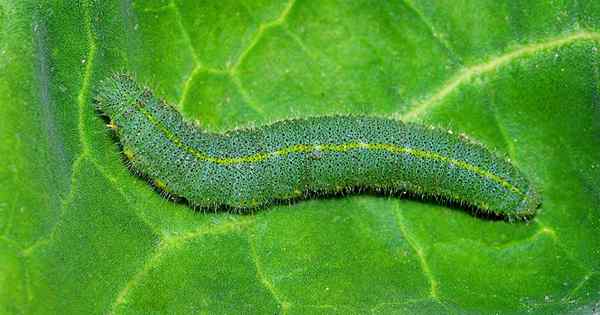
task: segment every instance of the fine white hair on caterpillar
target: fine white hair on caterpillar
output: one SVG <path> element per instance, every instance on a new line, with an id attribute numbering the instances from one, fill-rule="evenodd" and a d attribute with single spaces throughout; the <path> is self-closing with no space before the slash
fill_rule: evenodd
<path id="1" fill-rule="evenodd" d="M 167 195 L 185 198 L 192 206 L 212 208 L 223 206 L 239 209 L 260 207 L 278 201 L 329 193 L 340 193 L 351 189 L 390 192 L 411 192 L 415 194 L 472 206 L 480 210 L 507 217 L 525 217 L 533 215 L 541 202 L 536 190 L 524 174 L 509 162 L 493 154 L 483 146 L 467 138 L 444 130 L 388 118 L 365 116 L 328 116 L 286 120 L 255 128 L 235 130 L 223 133 L 212 133 L 201 130 L 196 124 L 186 121 L 176 109 L 155 97 L 150 90 L 139 85 L 127 73 L 117 73 L 101 82 L 96 99 L 97 108 L 111 119 L 109 125 L 116 134 L 123 148 L 123 153 L 136 173 L 142 174 Z"/>

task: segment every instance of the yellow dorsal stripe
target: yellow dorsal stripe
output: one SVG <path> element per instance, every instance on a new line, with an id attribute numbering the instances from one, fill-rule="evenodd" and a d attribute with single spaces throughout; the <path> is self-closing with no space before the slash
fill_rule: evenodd
<path id="1" fill-rule="evenodd" d="M 295 153 L 328 152 L 344 152 L 357 149 L 386 151 L 395 154 L 406 154 L 419 158 L 439 161 L 453 165 L 464 170 L 467 170 L 491 181 L 495 182 L 508 190 L 521 196 L 525 195 L 519 189 L 501 177 L 477 166 L 461 160 L 453 159 L 432 151 L 404 147 L 393 144 L 381 143 L 367 143 L 351 142 L 340 144 L 321 144 L 317 145 L 305 144 L 298 144 L 287 147 L 281 148 L 271 152 L 261 152 L 251 155 L 236 157 L 220 157 L 210 156 L 186 144 L 168 129 L 159 122 L 148 110 L 143 107 L 138 105 L 137 107 L 144 116 L 168 139 L 176 146 L 192 155 L 198 160 L 222 165 L 243 164 L 248 164 L 261 162 L 275 156 L 284 156 Z"/>

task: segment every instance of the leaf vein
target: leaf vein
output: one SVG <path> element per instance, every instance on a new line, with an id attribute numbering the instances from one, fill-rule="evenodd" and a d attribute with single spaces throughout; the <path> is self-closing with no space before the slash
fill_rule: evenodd
<path id="1" fill-rule="evenodd" d="M 258 279 L 265 288 L 272 296 L 275 301 L 280 307 L 282 314 L 286 314 L 291 304 L 284 299 L 277 291 L 272 282 L 269 280 L 264 271 L 257 252 L 256 247 L 256 236 L 249 232 L 248 235 L 248 240 L 250 247 L 251 252 L 251 256 L 255 264 L 256 273 Z M 256 230 L 256 223 L 255 228 Z"/>
<path id="2" fill-rule="evenodd" d="M 244 49 L 237 59 L 237 60 L 230 69 L 230 72 L 233 77 L 236 74 L 240 66 L 247 57 L 251 51 L 258 43 L 263 37 L 266 31 L 275 27 L 283 24 L 286 20 L 295 4 L 295 0 L 289 0 L 286 6 L 278 17 L 272 21 L 264 22 L 259 25 L 258 30 L 256 34 L 252 39 L 248 46 Z"/>
<path id="3" fill-rule="evenodd" d="M 178 26 L 181 30 L 191 52 L 193 60 L 196 66 L 202 65 L 199 59 L 188 30 L 184 26 L 180 9 L 175 2 L 175 0 L 172 0 L 170 4 L 173 7 L 176 18 L 176 23 L 177 21 Z"/>
<path id="4" fill-rule="evenodd" d="M 117 293 L 114 302 L 112 303 L 108 314 L 115 314 L 119 306 L 124 305 L 127 301 L 127 297 L 130 293 L 143 279 L 152 269 L 159 266 L 166 252 L 180 248 L 190 241 L 206 235 L 215 234 L 221 234 L 226 233 L 234 229 L 238 229 L 243 228 L 250 224 L 254 220 L 248 219 L 246 220 L 241 220 L 203 228 L 197 231 L 174 236 L 165 235 L 164 232 L 160 242 L 153 254 L 146 260 L 141 269 L 133 274 L 126 282 L 122 289 Z"/>
<path id="5" fill-rule="evenodd" d="M 450 43 L 442 36 L 439 33 L 431 22 L 425 18 L 424 14 L 419 10 L 416 7 L 412 0 L 403 0 L 404 5 L 418 17 L 428 29 L 430 33 L 434 40 L 438 42 L 449 54 L 453 58 L 460 61 L 461 59 L 455 52 L 450 45 Z"/>
<path id="6" fill-rule="evenodd" d="M 405 219 L 401 213 L 400 209 L 396 209 L 395 213 L 396 217 L 397 227 L 408 243 L 413 249 L 420 262 L 421 268 L 425 276 L 428 280 L 430 284 L 429 294 L 432 299 L 439 301 L 438 292 L 438 283 L 433 274 L 430 268 L 425 255 L 422 247 L 414 235 L 407 230 L 406 225 Z"/>
<path id="7" fill-rule="evenodd" d="M 404 120 L 413 121 L 438 104 L 462 85 L 470 80 L 474 77 L 490 72 L 504 66 L 514 60 L 522 57 L 532 55 L 538 52 L 546 50 L 551 50 L 578 41 L 600 41 L 600 33 L 584 30 L 576 32 L 546 40 L 541 42 L 528 44 L 506 53 L 492 58 L 485 62 L 467 67 L 445 82 L 436 92 L 425 99 L 414 103 L 409 111 L 400 115 Z"/>

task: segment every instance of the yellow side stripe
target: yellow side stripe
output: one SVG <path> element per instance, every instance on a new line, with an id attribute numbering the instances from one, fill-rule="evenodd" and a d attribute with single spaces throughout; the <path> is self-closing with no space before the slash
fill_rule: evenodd
<path id="1" fill-rule="evenodd" d="M 283 148 L 270 152 L 263 152 L 245 156 L 235 157 L 220 157 L 210 156 L 186 144 L 168 129 L 159 122 L 148 110 L 141 106 L 137 106 L 144 116 L 168 139 L 176 146 L 192 155 L 198 160 L 222 165 L 243 164 L 250 164 L 264 161 L 274 156 L 284 156 L 295 153 L 330 152 L 345 152 L 356 149 L 386 151 L 395 154 L 406 154 L 418 158 L 433 160 L 451 164 L 461 169 L 470 171 L 482 177 L 497 183 L 508 190 L 521 196 L 526 196 L 519 189 L 499 176 L 472 164 L 459 160 L 447 157 L 432 151 L 404 147 L 393 144 L 381 143 L 368 143 L 350 142 L 342 144 L 321 144 L 317 145 L 303 144 L 298 144 Z"/>

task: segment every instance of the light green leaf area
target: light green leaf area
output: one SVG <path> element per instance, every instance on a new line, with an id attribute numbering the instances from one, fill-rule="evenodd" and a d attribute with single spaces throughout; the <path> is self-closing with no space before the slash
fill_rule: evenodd
<path id="1" fill-rule="evenodd" d="M 0 0 L 0 299 L 0 314 L 146 314 L 150 313 L 375 314 L 589 314 L 600 309 L 600 2 L 592 0 L 568 1 L 271 1 L 54 1 Z M 264 124 L 286 118 L 333 114 L 371 114 L 424 123 L 466 134 L 508 158 L 526 173 L 540 190 L 543 202 L 538 215 L 528 222 L 511 222 L 481 218 L 459 208 L 395 195 L 352 194 L 338 197 L 322 197 L 276 206 L 246 215 L 197 211 L 166 199 L 127 169 L 117 144 L 94 109 L 92 98 L 99 80 L 120 69 L 128 70 L 206 129 L 214 131 Z"/>

